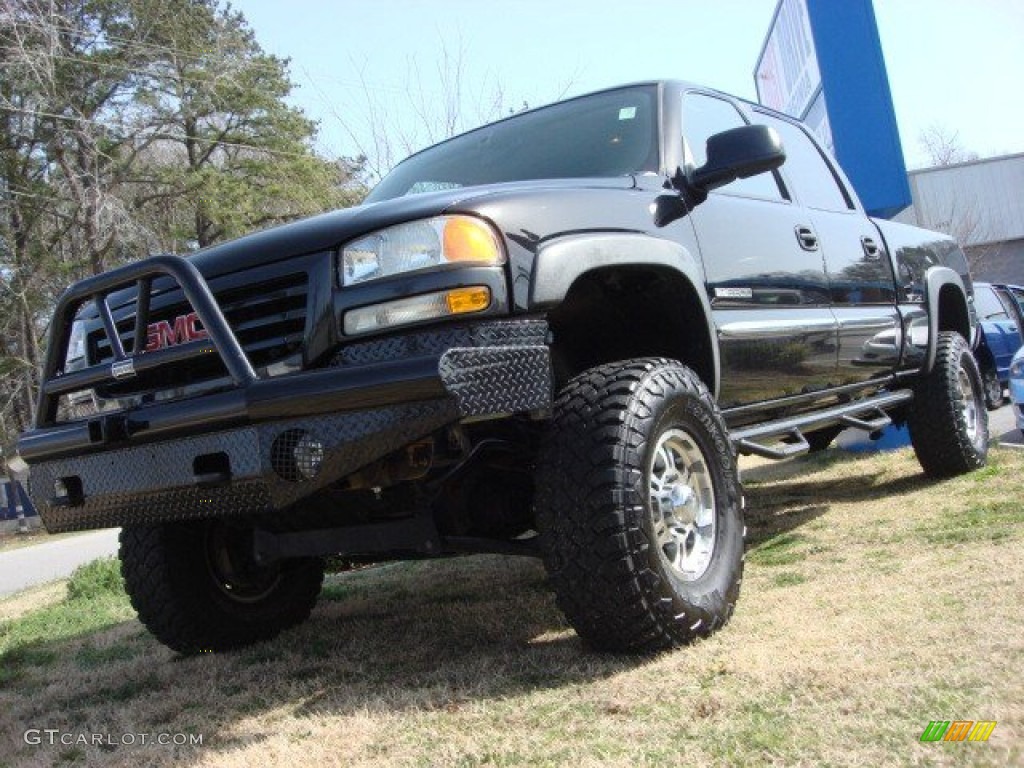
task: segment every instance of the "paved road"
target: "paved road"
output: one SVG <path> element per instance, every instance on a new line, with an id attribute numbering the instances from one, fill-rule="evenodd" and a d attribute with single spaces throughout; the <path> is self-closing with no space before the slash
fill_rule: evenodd
<path id="1" fill-rule="evenodd" d="M 108 529 L 20 548 L 0 553 L 0 597 L 5 596 L 32 586 L 68 577 L 78 566 L 96 559 L 117 553 L 117 537 L 120 529 Z"/>
<path id="2" fill-rule="evenodd" d="M 989 412 L 989 430 L 991 437 L 1000 439 L 1000 444 L 1024 447 L 1024 437 L 1017 428 L 1014 413 L 1014 407 L 1011 403 L 1001 407 L 995 411 Z"/>
<path id="3" fill-rule="evenodd" d="M 1016 424 L 1013 405 L 1006 404 L 994 411 L 988 412 L 990 438 L 999 441 L 1000 445 L 1024 449 L 1024 437 Z M 849 428 L 839 436 L 836 442 L 838 446 L 856 451 L 897 448 L 909 444 L 909 436 L 905 428 L 896 434 L 887 433 L 881 442 L 877 444 L 870 440 L 865 432 Z"/>

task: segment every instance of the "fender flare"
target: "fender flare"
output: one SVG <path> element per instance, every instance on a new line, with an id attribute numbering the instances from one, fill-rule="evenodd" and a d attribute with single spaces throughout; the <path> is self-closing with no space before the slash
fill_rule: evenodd
<path id="1" fill-rule="evenodd" d="M 720 379 L 720 358 L 715 324 L 705 286 L 702 266 L 698 258 L 679 243 L 645 234 L 616 232 L 612 233 L 585 233 L 569 235 L 550 240 L 539 247 L 536 253 L 529 294 L 530 311 L 547 311 L 563 301 L 576 281 L 587 273 L 606 268 L 629 266 L 647 266 L 667 269 L 677 274 L 691 287 L 700 305 L 704 320 L 712 357 L 712 371 L 714 380 L 709 387 L 717 398 Z"/>
<path id="2" fill-rule="evenodd" d="M 922 373 L 930 373 L 934 366 L 940 326 L 940 298 L 943 287 L 954 286 L 964 302 L 964 313 L 968 324 L 967 328 L 958 329 L 972 347 L 977 340 L 974 332 L 976 323 L 972 323 L 972 313 L 963 281 L 960 275 L 950 267 L 934 266 L 928 269 L 924 276 L 924 283 L 929 326 L 928 347 Z"/>

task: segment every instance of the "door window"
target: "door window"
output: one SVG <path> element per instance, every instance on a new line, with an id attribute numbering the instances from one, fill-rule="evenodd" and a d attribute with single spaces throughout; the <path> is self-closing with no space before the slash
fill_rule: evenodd
<path id="1" fill-rule="evenodd" d="M 989 286 L 979 286 L 975 285 L 975 307 L 979 319 L 985 321 L 993 321 L 1008 320 L 1010 317 L 1005 306 L 1000 301 L 997 297 L 993 289 Z"/>
<path id="2" fill-rule="evenodd" d="M 1020 313 L 1024 316 L 1024 289 L 1014 286 L 1009 286 L 1009 291 L 1015 302 Z"/>
<path id="3" fill-rule="evenodd" d="M 999 288 L 995 288 L 995 293 L 1006 311 L 1008 319 L 1015 322 L 1018 320 L 1018 315 L 1019 309 L 1015 301 L 1005 289 Z"/>
<path id="4" fill-rule="evenodd" d="M 807 207 L 830 211 L 847 211 L 854 208 L 833 171 L 819 149 L 799 125 L 765 113 L 756 112 L 757 119 L 777 130 L 781 136 L 786 155 L 783 169 L 787 182 L 793 186 L 800 202 Z"/>
<path id="5" fill-rule="evenodd" d="M 706 161 L 706 145 L 708 138 L 717 133 L 747 125 L 739 111 L 726 100 L 699 93 L 687 93 L 683 100 L 684 148 L 687 161 L 700 168 Z M 714 191 L 777 200 L 784 199 L 775 173 L 764 173 L 744 179 L 738 179 Z"/>

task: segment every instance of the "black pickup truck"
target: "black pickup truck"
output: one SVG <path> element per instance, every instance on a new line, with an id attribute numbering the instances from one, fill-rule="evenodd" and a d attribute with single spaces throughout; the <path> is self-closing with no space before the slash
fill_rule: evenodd
<path id="1" fill-rule="evenodd" d="M 907 424 L 924 472 L 941 478 L 983 466 L 988 436 L 981 381 L 971 350 L 976 328 L 970 277 L 960 247 L 945 236 L 867 217 L 838 165 L 801 124 L 768 109 L 682 82 L 666 80 L 611 89 L 512 116 L 426 149 L 398 165 L 360 206 L 278 227 L 182 257 L 165 255 L 134 262 L 71 286 L 55 308 L 34 428 L 21 436 L 18 450 L 31 467 L 31 494 L 50 532 L 121 525 L 122 574 L 139 617 L 160 641 L 183 653 L 221 650 L 268 638 L 309 616 L 321 586 L 325 556 L 375 562 L 481 552 L 543 556 L 559 603 L 577 632 L 595 648 L 657 650 L 709 634 L 729 620 L 739 593 L 745 540 L 737 454 L 782 458 L 825 447 L 846 426 L 875 432 L 894 422 Z"/>

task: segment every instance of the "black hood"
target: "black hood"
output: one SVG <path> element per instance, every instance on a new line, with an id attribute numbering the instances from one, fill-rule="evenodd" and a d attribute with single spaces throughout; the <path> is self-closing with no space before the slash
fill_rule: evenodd
<path id="1" fill-rule="evenodd" d="M 540 188 L 629 188 L 635 185 L 632 177 L 529 181 L 480 186 L 413 195 L 326 213 L 251 234 L 201 250 L 189 256 L 190 260 L 209 278 L 300 255 L 334 249 L 354 238 L 391 225 L 442 214 L 456 206 L 462 211 L 471 210 L 473 201 L 522 189 L 534 191 Z"/>
<path id="2" fill-rule="evenodd" d="M 528 181 L 469 187 L 414 195 L 329 212 L 256 232 L 185 255 L 207 279 L 211 280 L 264 265 L 336 249 L 346 242 L 379 229 L 409 221 L 437 216 L 456 209 L 460 212 L 473 212 L 475 203 L 525 192 L 534 194 L 543 189 L 628 189 L 636 186 L 632 177 Z M 112 293 L 108 301 L 117 310 L 135 301 L 136 289 L 132 287 Z M 152 293 L 154 297 L 177 287 L 175 281 L 167 276 L 153 280 Z M 85 309 L 82 316 L 87 319 L 99 318 L 95 309 Z"/>

